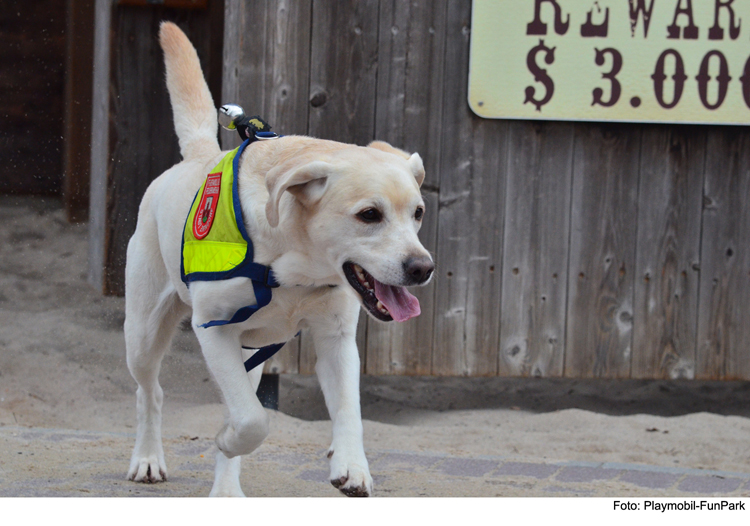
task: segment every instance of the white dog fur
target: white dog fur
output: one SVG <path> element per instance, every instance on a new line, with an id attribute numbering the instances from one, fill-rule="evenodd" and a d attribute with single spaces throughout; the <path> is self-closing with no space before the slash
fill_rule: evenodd
<path id="1" fill-rule="evenodd" d="M 219 386 L 228 410 L 225 424 L 216 437 L 218 451 L 212 496 L 244 496 L 239 481 L 241 456 L 253 452 L 267 436 L 269 420 L 255 393 L 263 367 L 245 373 L 242 345 L 254 348 L 290 339 L 300 328 L 307 328 L 314 342 L 317 356 L 316 370 L 333 424 L 332 441 L 329 452 L 331 482 L 347 495 L 370 496 L 373 483 L 364 451 L 359 399 L 360 366 L 355 336 L 361 298 L 346 277 L 342 266 L 349 261 L 362 265 L 379 282 L 396 286 L 416 284 L 407 274 L 405 259 L 421 260 L 428 281 L 433 268 L 431 257 L 417 238 L 423 204 L 419 188 L 425 176 L 421 158 L 379 142 L 363 147 L 297 136 L 253 143 L 244 151 L 238 176 L 244 221 L 255 246 L 255 261 L 272 267 L 281 287 L 274 290 L 272 302 L 243 323 L 205 329 L 198 326 L 210 320 L 227 319 L 240 307 L 256 303 L 251 282 L 246 278 L 192 283 L 189 288 L 181 281 L 180 270 L 182 230 L 193 199 L 207 174 L 224 156 L 217 142 L 217 112 L 205 82 L 196 53 L 186 36 L 172 23 L 162 23 L 160 39 L 165 55 L 168 87 L 183 161 L 163 173 L 147 189 L 140 207 L 137 226 L 127 250 L 125 334 L 128 366 L 137 384 L 137 437 L 127 477 L 140 482 L 166 481 L 167 472 L 161 440 L 161 412 L 163 393 L 158 381 L 160 365 L 179 320 L 189 314 L 210 371 Z M 368 208 L 378 209 L 383 219 L 374 225 L 363 221 L 356 215 Z"/>

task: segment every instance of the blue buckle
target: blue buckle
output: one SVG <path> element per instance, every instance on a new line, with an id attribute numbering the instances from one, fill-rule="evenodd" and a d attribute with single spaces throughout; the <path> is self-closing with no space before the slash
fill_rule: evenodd
<path id="1" fill-rule="evenodd" d="M 267 140 L 278 139 L 279 135 L 274 132 L 266 131 L 268 132 L 264 132 L 260 131 L 262 132 L 255 132 L 254 136 L 256 140 Z"/>

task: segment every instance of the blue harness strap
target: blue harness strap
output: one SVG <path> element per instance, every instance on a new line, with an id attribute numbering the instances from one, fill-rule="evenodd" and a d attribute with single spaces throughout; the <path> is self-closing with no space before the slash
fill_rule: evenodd
<path id="1" fill-rule="evenodd" d="M 261 348 L 252 356 L 243 363 L 247 372 L 251 371 L 252 369 L 269 359 L 281 349 L 287 342 L 272 344 Z M 243 349 L 253 349 L 250 347 L 242 346 Z M 298 332 L 295 337 L 299 336 L 300 332 Z"/>

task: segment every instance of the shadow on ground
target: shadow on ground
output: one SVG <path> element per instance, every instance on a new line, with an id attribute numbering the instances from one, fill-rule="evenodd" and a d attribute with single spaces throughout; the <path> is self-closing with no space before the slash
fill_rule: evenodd
<path id="1" fill-rule="evenodd" d="M 659 381 L 649 380 L 590 380 L 519 378 L 483 378 L 363 376 L 361 392 L 363 418 L 389 423 L 403 423 L 423 411 L 441 411 L 483 409 L 498 409 L 519 410 L 542 413 L 574 408 L 611 415 L 648 414 L 662 416 L 675 416 L 703 412 L 750 417 L 750 382 Z M 315 376 L 282 375 L 280 382 L 280 410 L 292 416 L 307 420 L 319 420 L 328 418 L 320 388 Z"/>

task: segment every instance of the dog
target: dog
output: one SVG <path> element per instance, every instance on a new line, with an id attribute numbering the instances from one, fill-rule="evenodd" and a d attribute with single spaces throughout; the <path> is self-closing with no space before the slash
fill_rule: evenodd
<path id="1" fill-rule="evenodd" d="M 271 267 L 278 285 L 269 303 L 243 322 L 205 328 L 207 321 L 228 318 L 238 309 L 257 302 L 253 284 L 247 277 L 185 283 L 182 278 L 183 235 L 191 205 L 211 170 L 225 157 L 217 142 L 217 113 L 193 46 L 178 26 L 164 21 L 158 34 L 166 63 L 166 80 L 183 160 L 159 176 L 149 185 L 140 205 L 136 230 L 128 245 L 126 271 L 126 317 L 124 326 L 128 367 L 137 384 L 137 435 L 127 478 L 139 482 L 166 482 L 167 472 L 161 440 L 161 408 L 164 395 L 158 381 L 160 366 L 179 321 L 189 315 L 206 363 L 220 389 L 227 409 L 225 424 L 218 433 L 215 478 L 210 496 L 244 496 L 239 481 L 241 456 L 253 452 L 268 435 L 269 417 L 256 396 L 262 367 L 245 372 L 243 347 L 255 349 L 291 339 L 301 328 L 308 330 L 318 357 L 315 368 L 333 424 L 332 442 L 329 450 L 331 483 L 347 496 L 371 496 L 372 480 L 364 450 L 359 394 L 360 363 L 355 338 L 360 306 L 378 321 L 402 321 L 419 314 L 419 303 L 404 287 L 426 284 L 431 278 L 435 264 L 417 236 L 425 209 L 420 189 L 425 173 L 421 158 L 379 141 L 364 147 L 300 136 L 288 136 L 250 143 L 240 159 L 236 176 L 244 226 L 253 244 L 255 262 Z"/>

